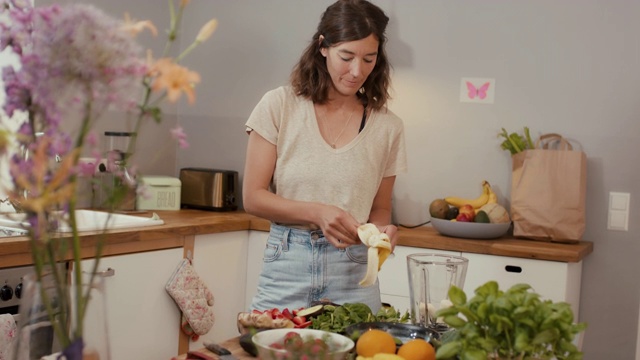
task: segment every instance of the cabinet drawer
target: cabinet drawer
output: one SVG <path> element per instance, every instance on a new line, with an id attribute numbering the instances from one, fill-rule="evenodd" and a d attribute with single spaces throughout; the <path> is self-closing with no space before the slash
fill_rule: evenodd
<path id="1" fill-rule="evenodd" d="M 468 297 L 473 296 L 475 289 L 490 280 L 497 281 L 502 291 L 518 283 L 525 283 L 530 285 L 536 293 L 540 294 L 544 298 L 555 302 L 562 301 L 569 302 L 572 306 L 574 314 L 578 315 L 578 310 L 581 276 L 581 263 L 569 263 L 497 256 L 469 253 L 462 253 L 463 257 L 470 259 L 465 282 L 464 290 Z"/>
<path id="2" fill-rule="evenodd" d="M 423 248 L 419 248 L 402 246 L 396 246 L 393 257 L 386 260 L 381 270 L 378 275 L 380 286 L 381 294 L 386 295 L 399 296 L 408 298 L 409 293 L 407 262 L 407 256 L 416 253 L 434 253 L 461 256 L 460 252 L 446 251 Z"/>

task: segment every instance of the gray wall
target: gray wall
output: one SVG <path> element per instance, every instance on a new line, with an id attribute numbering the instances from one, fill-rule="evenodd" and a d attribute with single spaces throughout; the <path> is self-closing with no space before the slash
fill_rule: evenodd
<path id="1" fill-rule="evenodd" d="M 633 359 L 637 350 L 640 286 L 636 277 L 640 272 L 639 210 L 640 178 L 638 141 L 640 136 L 639 70 L 640 1 L 583 0 L 579 2 L 548 0 L 503 1 L 452 0 L 372 0 L 391 15 L 388 50 L 394 67 L 391 109 L 405 120 L 410 172 L 398 177 L 395 193 L 395 220 L 402 224 L 416 224 L 429 220 L 427 205 L 435 198 L 451 195 L 474 197 L 479 193 L 481 180 L 489 180 L 504 203 L 508 204 L 511 165 L 509 155 L 500 149 L 497 133 L 502 127 L 517 132 L 527 125 L 535 135 L 554 131 L 578 142 L 588 157 L 587 229 L 583 240 L 593 241 L 596 250 L 584 260 L 579 320 L 589 322 L 584 341 L 585 359 Z M 203 81 L 197 88 L 197 102 L 193 107 L 182 103 L 175 109 L 168 109 L 168 124 L 178 121 L 190 135 L 190 149 L 177 149 L 156 130 L 160 139 L 146 138 L 140 151 L 142 159 L 154 159 L 160 150 L 163 161 L 144 161 L 144 171 L 176 176 L 181 167 L 198 166 L 238 170 L 242 181 L 246 141 L 243 123 L 265 91 L 286 83 L 291 68 L 314 31 L 321 12 L 332 0 L 193 0 L 190 6 L 182 40 L 185 45 L 194 37 L 201 25 L 211 17 L 219 18 L 219 27 L 213 38 L 190 56 L 185 63 L 200 72 Z M 93 0 L 119 17 L 125 9 L 138 19 L 150 18 L 159 25 L 165 14 L 165 0 Z M 459 103 L 460 77 L 496 78 L 494 105 Z M 608 199 L 610 191 L 632 193 L 629 232 L 606 230 Z"/>

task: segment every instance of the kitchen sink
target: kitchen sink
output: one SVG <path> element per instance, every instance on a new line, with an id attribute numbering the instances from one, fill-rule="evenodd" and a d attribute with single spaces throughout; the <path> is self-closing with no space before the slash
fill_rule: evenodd
<path id="1" fill-rule="evenodd" d="M 108 230 L 137 227 L 145 227 L 165 224 L 155 212 L 150 216 L 139 216 L 101 211 L 84 209 L 75 210 L 76 219 L 79 232 Z M 29 226 L 25 221 L 25 214 L 16 213 L 14 214 L 4 214 L 0 215 L 0 230 L 5 229 L 9 232 L 11 230 L 23 230 Z M 68 215 L 60 224 L 58 228 L 59 232 L 67 233 L 73 231 L 67 221 Z M 18 236 L 23 234 L 19 233 L 14 235 L 4 235 L 7 236 Z"/>

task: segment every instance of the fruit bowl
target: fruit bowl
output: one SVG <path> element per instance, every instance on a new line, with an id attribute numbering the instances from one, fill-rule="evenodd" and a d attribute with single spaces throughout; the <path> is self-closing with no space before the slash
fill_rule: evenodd
<path id="1" fill-rule="evenodd" d="M 432 218 L 431 221 L 432 226 L 441 234 L 443 235 L 460 238 L 477 239 L 493 239 L 498 238 L 506 234 L 512 224 L 510 222 L 502 223 L 484 223 L 466 222 L 445 220 L 445 219 Z"/>
<path id="2" fill-rule="evenodd" d="M 252 336 L 252 341 L 257 349 L 259 358 L 263 360 L 298 359 L 304 358 L 310 360 L 344 360 L 355 345 L 353 341 L 347 337 L 339 334 L 320 330 L 308 329 L 271 329 L 261 331 Z M 284 342 L 286 336 L 292 333 L 298 334 L 304 343 L 304 346 L 293 346 L 286 348 L 279 348 Z M 317 346 L 311 343 L 317 340 L 321 340 L 328 345 L 328 350 L 324 351 L 319 351 Z"/>
<path id="3" fill-rule="evenodd" d="M 436 331 L 416 325 L 402 323 L 384 322 L 365 322 L 351 325 L 345 329 L 345 335 L 352 339 L 357 343 L 358 338 L 365 332 L 371 329 L 377 329 L 382 330 L 392 335 L 396 341 L 397 347 L 413 339 L 422 339 L 428 342 L 432 343 L 438 340 L 439 335 Z"/>

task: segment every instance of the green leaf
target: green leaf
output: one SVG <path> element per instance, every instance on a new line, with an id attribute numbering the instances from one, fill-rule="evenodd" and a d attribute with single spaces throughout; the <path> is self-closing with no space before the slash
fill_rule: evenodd
<path id="1" fill-rule="evenodd" d="M 558 334 L 557 330 L 555 329 L 548 329 L 539 333 L 532 339 L 531 343 L 534 344 L 538 345 L 547 343 L 551 342 L 557 338 Z"/>
<path id="2" fill-rule="evenodd" d="M 486 360 L 487 358 L 487 352 L 483 350 L 477 349 L 470 349 L 472 350 L 467 350 L 462 353 L 461 359 L 464 360 Z"/>
<path id="3" fill-rule="evenodd" d="M 444 344 L 437 349 L 436 354 L 436 359 L 451 359 L 458 355 L 461 349 L 462 349 L 462 345 L 461 341 L 457 340 L 456 341 L 452 341 Z"/>
<path id="4" fill-rule="evenodd" d="M 454 305 L 461 306 L 465 304 L 467 300 L 466 295 L 463 290 L 455 286 L 451 286 L 448 292 L 449 299 Z"/>
<path id="5" fill-rule="evenodd" d="M 444 319 L 445 323 L 446 323 L 455 328 L 459 328 L 463 326 L 468 322 L 456 315 L 448 315 L 450 316 L 445 316 Z"/>
<path id="6" fill-rule="evenodd" d="M 475 290 L 475 293 L 482 296 L 486 298 L 487 296 L 492 295 L 497 295 L 498 291 L 498 283 L 495 281 L 488 281 L 488 282 L 482 285 Z"/>
<path id="7" fill-rule="evenodd" d="M 450 306 L 452 307 L 443 308 L 437 311 L 436 313 L 436 317 L 443 317 L 451 315 L 457 315 L 459 312 L 458 308 L 455 306 Z"/>
<path id="8" fill-rule="evenodd" d="M 523 352 L 524 351 L 528 348 L 530 343 L 530 339 L 526 332 L 522 331 L 518 332 L 517 333 L 514 344 L 514 349 L 519 352 Z"/>

